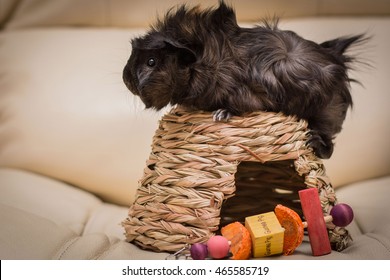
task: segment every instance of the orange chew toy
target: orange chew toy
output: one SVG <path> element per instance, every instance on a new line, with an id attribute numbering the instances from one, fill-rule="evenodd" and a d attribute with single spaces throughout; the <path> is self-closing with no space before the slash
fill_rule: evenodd
<path id="1" fill-rule="evenodd" d="M 280 224 L 285 229 L 284 233 L 283 254 L 288 255 L 292 254 L 297 247 L 302 243 L 303 239 L 304 231 L 304 227 L 301 219 L 297 213 L 291 209 L 282 205 L 278 204 L 275 208 L 275 214 Z"/>
<path id="2" fill-rule="evenodd" d="M 238 222 L 228 224 L 221 229 L 221 233 L 225 238 L 231 242 L 230 248 L 232 255 L 232 259 L 237 260 L 245 260 L 250 258 L 251 254 L 251 245 L 252 247 L 251 237 L 249 231 L 242 224 Z"/>

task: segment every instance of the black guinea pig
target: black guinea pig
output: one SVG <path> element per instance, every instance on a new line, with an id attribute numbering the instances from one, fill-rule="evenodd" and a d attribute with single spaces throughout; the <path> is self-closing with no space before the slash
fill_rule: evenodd
<path id="1" fill-rule="evenodd" d="M 132 53 L 123 71 L 123 80 L 130 91 L 141 98 L 146 107 L 158 110 L 169 104 L 174 105 L 178 104 L 190 108 L 214 112 L 214 119 L 218 121 L 227 120 L 232 116 L 261 110 L 266 111 L 281 112 L 307 120 L 311 131 L 310 145 L 318 157 L 329 158 L 333 152 L 333 138 L 340 131 L 348 109 L 352 104 L 348 71 L 355 58 L 344 53 L 350 46 L 365 40 L 364 34 L 338 38 L 318 44 L 303 38 L 291 31 L 279 30 L 276 20 L 250 28 L 242 28 L 237 23 L 234 10 L 220 0 L 219 7 L 202 10 L 198 7 L 189 8 L 184 5 L 169 11 L 164 18 L 157 22 L 146 35 L 132 40 Z"/>

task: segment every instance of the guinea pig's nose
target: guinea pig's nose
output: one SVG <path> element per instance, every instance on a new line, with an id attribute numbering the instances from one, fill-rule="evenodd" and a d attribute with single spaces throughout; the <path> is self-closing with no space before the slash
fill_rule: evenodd
<path id="1" fill-rule="evenodd" d="M 123 81 L 126 86 L 133 94 L 137 95 L 139 94 L 138 91 L 136 84 L 137 84 L 136 78 L 134 74 L 131 70 L 131 68 L 128 63 L 126 65 L 123 70 L 122 77 Z"/>
<path id="2" fill-rule="evenodd" d="M 149 74 L 144 72 L 146 71 L 138 70 L 136 72 L 136 77 L 138 81 L 138 87 L 142 87 L 145 82 L 146 82 L 148 75 Z"/>

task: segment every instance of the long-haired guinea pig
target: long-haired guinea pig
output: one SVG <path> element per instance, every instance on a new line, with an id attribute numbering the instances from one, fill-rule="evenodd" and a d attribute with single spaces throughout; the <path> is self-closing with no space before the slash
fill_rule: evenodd
<path id="1" fill-rule="evenodd" d="M 348 109 L 352 104 L 349 84 L 351 80 L 347 73 L 354 58 L 344 53 L 352 45 L 366 40 L 363 35 L 338 38 L 318 44 L 303 38 L 291 31 L 279 30 L 276 20 L 251 28 L 242 28 L 237 23 L 234 10 L 221 0 L 218 8 L 202 10 L 198 7 L 188 8 L 184 5 L 169 11 L 164 18 L 157 22 L 146 35 L 132 40 L 132 53 L 123 72 L 123 80 L 130 91 L 141 98 L 146 107 L 158 110 L 169 104 L 179 104 L 190 108 L 214 112 L 214 118 L 219 121 L 228 119 L 232 116 L 260 110 L 280 112 L 307 120 L 311 131 L 309 143 L 318 157 L 329 158 L 333 151 L 333 138 L 340 131 Z"/>

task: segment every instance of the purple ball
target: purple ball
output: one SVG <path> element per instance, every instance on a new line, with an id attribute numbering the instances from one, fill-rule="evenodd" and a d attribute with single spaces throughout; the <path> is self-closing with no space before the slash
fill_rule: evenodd
<path id="1" fill-rule="evenodd" d="M 349 205 L 342 203 L 338 204 L 337 204 L 331 209 L 330 214 L 332 216 L 333 220 L 333 224 L 339 227 L 344 227 L 348 225 L 353 221 L 354 215 L 352 208 Z"/>
<path id="2" fill-rule="evenodd" d="M 207 258 L 208 256 L 208 252 L 206 244 L 196 243 L 192 245 L 190 249 L 190 254 L 193 260 L 203 260 Z"/>

